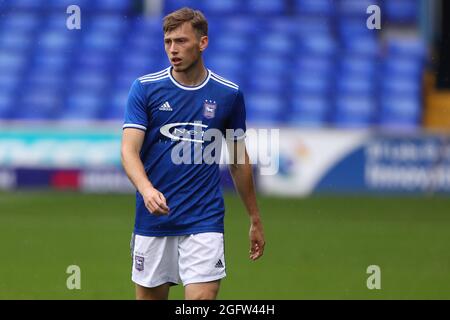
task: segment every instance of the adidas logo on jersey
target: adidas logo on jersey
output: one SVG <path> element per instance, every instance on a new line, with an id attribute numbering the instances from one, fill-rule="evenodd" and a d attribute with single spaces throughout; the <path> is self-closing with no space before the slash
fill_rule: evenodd
<path id="1" fill-rule="evenodd" d="M 166 102 L 158 108 L 160 109 L 158 110 L 163 111 L 173 111 L 173 110 L 168 102 Z"/>
<path id="2" fill-rule="evenodd" d="M 224 266 L 221 260 L 222 259 L 219 259 L 215 266 L 215 268 L 224 268 Z"/>

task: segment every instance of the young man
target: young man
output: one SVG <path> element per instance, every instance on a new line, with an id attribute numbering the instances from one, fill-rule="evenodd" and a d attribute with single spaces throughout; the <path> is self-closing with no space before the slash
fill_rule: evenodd
<path id="1" fill-rule="evenodd" d="M 224 206 L 220 185 L 219 165 L 215 163 L 174 163 L 174 149 L 182 143 L 207 145 L 201 140 L 206 130 L 216 129 L 225 134 L 227 129 L 241 130 L 241 136 L 232 138 L 227 146 L 234 149 L 235 161 L 229 167 L 237 190 L 244 203 L 250 218 L 250 259 L 255 260 L 262 256 L 265 244 L 262 224 L 257 206 L 251 167 L 245 147 L 244 136 L 245 128 L 245 109 L 243 95 L 238 86 L 205 68 L 201 54 L 208 46 L 208 24 L 202 13 L 188 8 L 183 8 L 164 17 L 164 44 L 171 66 L 159 72 L 143 76 L 135 80 L 129 93 L 123 133 L 121 153 L 123 166 L 128 176 L 136 188 L 136 217 L 132 243 L 133 264 L 132 279 L 136 284 L 136 299 L 167 299 L 170 285 L 181 283 L 185 286 L 185 299 L 215 299 L 219 289 L 220 281 L 225 275 L 224 242 L 223 234 Z M 183 132 L 185 138 L 175 135 Z"/>

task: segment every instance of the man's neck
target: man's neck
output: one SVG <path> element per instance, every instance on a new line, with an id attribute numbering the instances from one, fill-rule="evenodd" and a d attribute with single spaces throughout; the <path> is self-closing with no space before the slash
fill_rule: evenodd
<path id="1" fill-rule="evenodd" d="M 172 67 L 171 72 L 174 79 L 181 84 L 187 86 L 196 86 L 202 83 L 206 79 L 207 75 L 207 71 L 202 61 L 200 61 L 194 65 L 190 67 L 190 68 L 186 70 L 181 72 L 176 72 Z"/>

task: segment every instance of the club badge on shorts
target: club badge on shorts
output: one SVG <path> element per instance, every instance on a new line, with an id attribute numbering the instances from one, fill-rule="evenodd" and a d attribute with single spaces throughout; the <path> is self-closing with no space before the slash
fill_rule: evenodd
<path id="1" fill-rule="evenodd" d="M 135 266 L 136 270 L 141 271 L 145 270 L 144 269 L 144 257 L 135 255 Z"/>
<path id="2" fill-rule="evenodd" d="M 209 100 L 205 100 L 204 105 L 204 112 L 203 114 L 205 118 L 210 119 L 214 118 L 215 117 L 215 113 L 217 106 L 217 105 L 216 101 Z"/>

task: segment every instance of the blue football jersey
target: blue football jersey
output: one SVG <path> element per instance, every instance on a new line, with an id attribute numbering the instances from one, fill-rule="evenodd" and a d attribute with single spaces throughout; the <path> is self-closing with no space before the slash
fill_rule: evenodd
<path id="1" fill-rule="evenodd" d="M 203 151 L 207 142 L 202 141 L 202 133 L 209 129 L 220 130 L 224 135 L 228 128 L 241 133 L 231 138 L 236 139 L 243 138 L 246 127 L 245 121 L 246 115 L 243 95 L 238 86 L 209 70 L 206 79 L 198 86 L 186 86 L 179 83 L 173 78 L 170 67 L 162 71 L 143 76 L 135 80 L 130 89 L 123 128 L 136 128 L 146 132 L 140 156 L 149 179 L 155 188 L 164 194 L 170 211 L 168 215 L 156 216 L 147 209 L 139 192 L 136 193 L 136 217 L 134 230 L 135 234 L 147 236 L 168 236 L 185 235 L 206 232 L 224 232 L 224 203 L 220 183 L 219 164 L 202 162 L 182 163 L 174 163 L 172 159 L 174 148 L 187 143 L 193 145 L 201 143 Z"/>

